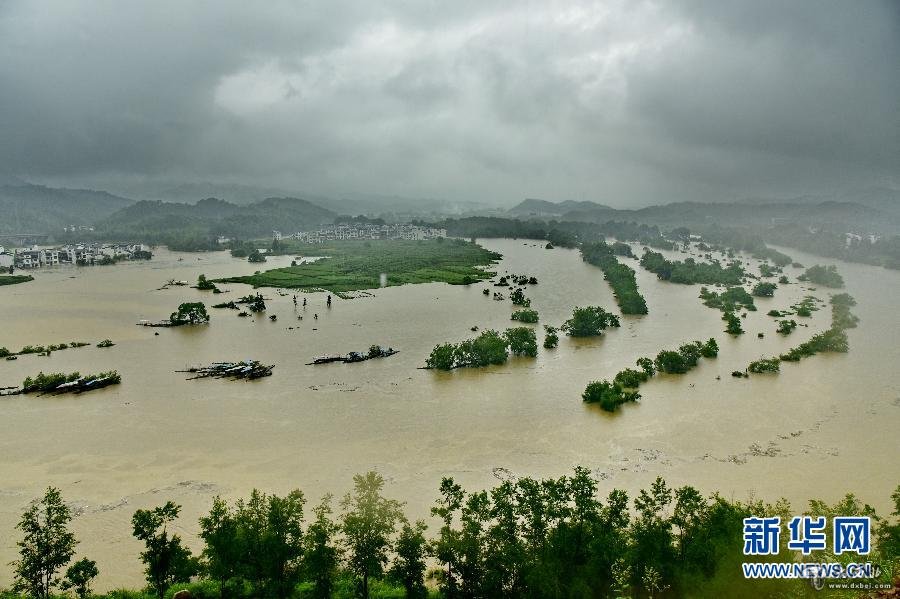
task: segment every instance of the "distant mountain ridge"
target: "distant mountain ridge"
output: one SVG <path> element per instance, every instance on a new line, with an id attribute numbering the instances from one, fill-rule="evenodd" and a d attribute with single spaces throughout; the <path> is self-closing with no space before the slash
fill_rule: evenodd
<path id="1" fill-rule="evenodd" d="M 808 226 L 839 226 L 892 234 L 900 232 L 900 192 L 893 198 L 887 189 L 882 195 L 862 197 L 857 201 L 845 201 L 815 197 L 808 197 L 791 200 L 770 200 L 758 199 L 735 202 L 704 203 L 700 202 L 680 202 L 635 209 L 617 209 L 591 202 L 575 202 L 569 201 L 556 203 L 530 199 L 525 200 L 507 211 L 512 216 L 523 218 L 553 219 L 564 221 L 604 222 L 614 220 L 665 226 L 680 225 L 704 225 L 717 222 L 723 224 L 768 225 L 789 221 Z"/>

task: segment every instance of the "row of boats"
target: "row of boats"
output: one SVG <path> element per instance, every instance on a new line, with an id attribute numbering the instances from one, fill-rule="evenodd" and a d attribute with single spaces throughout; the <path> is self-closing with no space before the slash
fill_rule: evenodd
<path id="1" fill-rule="evenodd" d="M 384 348 L 378 345 L 372 345 L 369 350 L 364 352 L 352 351 L 346 354 L 334 354 L 321 356 L 306 365 L 317 365 L 337 362 L 350 363 L 361 362 L 371 359 L 389 357 L 399 352 L 391 347 Z"/>

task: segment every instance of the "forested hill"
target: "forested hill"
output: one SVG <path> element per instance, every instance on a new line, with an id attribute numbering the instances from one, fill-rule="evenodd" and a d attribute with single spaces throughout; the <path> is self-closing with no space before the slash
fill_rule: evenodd
<path id="1" fill-rule="evenodd" d="M 12 177 L 3 177 L 0 181 L 0 234 L 36 233 L 56 235 L 61 234 L 64 226 L 77 225 L 90 226 L 114 212 L 133 204 L 132 200 L 102 191 L 82 189 L 53 188 L 40 185 L 34 185 Z"/>
<path id="2" fill-rule="evenodd" d="M 559 220 L 589 222 L 630 221 L 662 226 L 701 226 L 715 223 L 730 226 L 754 226 L 790 223 L 808 227 L 863 231 L 868 233 L 889 234 L 900 234 L 900 199 L 895 195 L 874 197 L 870 195 L 851 201 L 805 198 L 789 201 L 769 201 L 759 200 L 730 203 L 679 202 L 636 209 L 618 209 L 590 202 L 563 202 L 556 204 L 539 200 L 526 200 L 508 210 L 511 216 L 538 218 L 554 217 Z"/>
<path id="3" fill-rule="evenodd" d="M 111 215 L 97 224 L 96 235 L 106 239 L 127 239 L 156 244 L 165 244 L 176 249 L 206 249 L 214 246 L 215 238 L 220 235 L 231 238 L 247 239 L 257 237 L 271 237 L 273 230 L 289 233 L 333 222 L 337 214 L 303 199 L 293 198 L 270 198 L 244 206 L 239 206 L 213 197 L 192 204 L 170 203 L 158 201 L 141 201 Z"/>

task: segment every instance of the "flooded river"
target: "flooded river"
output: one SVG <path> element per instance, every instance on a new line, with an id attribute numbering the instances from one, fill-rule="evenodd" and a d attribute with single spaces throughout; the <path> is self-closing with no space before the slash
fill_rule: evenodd
<path id="1" fill-rule="evenodd" d="M 263 290 L 276 323 L 263 316 L 238 318 L 232 310 L 212 310 L 209 326 L 157 329 L 134 326 L 140 319 L 161 320 L 184 301 L 221 302 L 248 293 L 245 285 L 224 285 L 230 293 L 216 296 L 187 287 L 159 288 L 168 280 L 249 273 L 257 267 L 223 253 L 180 254 L 159 250 L 152 261 L 106 267 L 42 269 L 30 283 L 0 288 L 0 345 L 15 351 L 25 345 L 110 339 L 118 344 L 111 349 L 88 347 L 0 362 L 0 386 L 15 385 L 39 371 L 121 372 L 122 385 L 78 396 L 0 398 L 0 588 L 10 585 L 19 515 L 49 485 L 58 486 L 77 513 L 78 554 L 96 559 L 101 572 L 97 588 L 142 584 L 137 543 L 129 534 L 133 511 L 172 500 L 183 505 L 180 532 L 196 548 L 197 518 L 209 509 L 212 496 L 245 497 L 253 487 L 280 494 L 299 486 L 313 503 L 325 492 L 346 493 L 353 474 L 375 469 L 387 477 L 389 494 L 407 502 L 410 517 L 426 517 L 442 476 L 452 476 L 470 490 L 489 486 L 505 475 L 559 476 L 582 464 L 608 485 L 634 491 L 661 475 L 674 485 L 690 484 L 734 498 L 789 498 L 798 508 L 812 496 L 834 501 L 849 490 L 887 514 L 891 489 L 900 483 L 900 345 L 897 340 L 900 272 L 837 262 L 862 322 L 850 332 L 850 354 L 816 356 L 783 366 L 780 375 L 734 379 L 729 375 L 762 355 L 776 355 L 830 325 L 827 305 L 787 338 L 779 337 L 767 310 L 786 308 L 809 292 L 799 284 L 780 286 L 773 299 L 757 299 L 758 312 L 749 314 L 739 339 L 725 334 L 720 312 L 700 304 L 699 287 L 662 283 L 631 260 L 651 315 L 623 318 L 622 327 L 590 341 L 561 338 L 559 348 L 497 367 L 443 373 L 419 370 L 434 344 L 471 337 L 470 327 L 508 328 L 511 303 L 494 301 L 481 293 L 485 285 L 464 287 L 434 284 L 375 289 L 373 297 L 339 300 L 327 309 L 324 293 L 299 294 L 309 300 L 305 310 L 273 290 Z M 576 305 L 616 306 L 600 270 L 582 262 L 577 250 L 545 250 L 538 242 L 487 240 L 482 244 L 505 255 L 497 270 L 535 275 L 540 283 L 527 291 L 544 324 L 560 324 Z M 587 381 L 609 377 L 646 355 L 712 335 L 720 343 L 720 354 L 684 376 L 658 376 L 641 387 L 642 401 L 611 416 L 579 400 Z M 248 358 L 276 364 L 274 376 L 258 381 L 186 380 L 174 371 L 193 364 Z M 400 349 L 394 357 L 355 364 L 303 365 L 318 355 L 366 348 L 375 343 Z M 805 265 L 835 262 L 784 249 Z M 271 258 L 265 268 L 287 265 L 292 257 Z M 792 281 L 801 270 L 785 268 Z M 826 289 L 811 293 L 827 301 Z"/>

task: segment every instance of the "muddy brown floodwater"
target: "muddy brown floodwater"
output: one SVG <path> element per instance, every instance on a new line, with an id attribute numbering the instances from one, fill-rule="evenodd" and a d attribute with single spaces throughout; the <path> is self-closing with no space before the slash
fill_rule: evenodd
<path id="1" fill-rule="evenodd" d="M 0 587 L 9 586 L 20 514 L 48 485 L 58 486 L 75 510 L 79 553 L 97 560 L 101 573 L 97 588 L 140 585 L 139 545 L 129 534 L 133 510 L 172 500 L 183 505 L 179 532 L 196 548 L 197 518 L 208 510 L 213 496 L 242 497 L 254 487 L 281 494 L 299 486 L 313 502 L 326 492 L 346 493 L 353 474 L 375 469 L 387 477 L 387 493 L 408 503 L 409 516 L 426 518 L 442 476 L 451 476 L 470 489 L 485 488 L 505 475 L 558 476 L 584 464 L 607 486 L 635 491 L 661 475 L 674 485 L 689 484 L 736 499 L 788 497 L 798 509 L 812 496 L 834 501 L 850 490 L 886 514 L 891 490 L 900 482 L 900 345 L 897 340 L 900 272 L 834 261 L 783 249 L 802 264 L 836 263 L 858 305 L 859 327 L 849 331 L 849 354 L 820 355 L 782 366 L 780 375 L 733 379 L 730 373 L 762 355 L 776 355 L 830 325 L 827 305 L 787 338 L 778 336 L 767 310 L 785 308 L 809 292 L 800 284 L 783 285 L 745 320 L 746 334 L 734 339 L 722 332 L 721 313 L 700 304 L 699 287 L 662 283 L 631 260 L 651 314 L 623 318 L 622 327 L 590 341 L 562 338 L 558 349 L 496 367 L 447 373 L 418 370 L 435 343 L 469 338 L 471 327 L 508 328 L 511 304 L 482 295 L 483 284 L 467 287 L 432 284 L 375 289 L 372 296 L 325 304 L 325 293 L 310 293 L 306 310 L 272 289 L 264 291 L 276 323 L 263 316 L 240 318 L 231 310 L 213 310 L 209 326 L 156 329 L 134 326 L 139 319 L 161 320 L 183 301 L 220 302 L 247 293 L 248 286 L 226 285 L 230 293 L 216 296 L 186 287 L 158 288 L 167 280 L 251 273 L 255 266 L 222 253 L 180 254 L 159 250 L 150 262 L 37 271 L 34 282 L 0 288 L 0 347 L 112 338 L 115 348 L 88 347 L 0 362 L 0 386 L 16 384 L 39 371 L 120 371 L 122 385 L 78 396 L 43 397 L 21 396 L 0 399 Z M 520 240 L 485 240 L 482 244 L 505 255 L 497 270 L 537 275 L 540 283 L 527 291 L 544 324 L 560 324 L 576 305 L 616 306 L 600 270 L 582 262 L 578 252 Z M 684 376 L 659 376 L 641 387 L 642 401 L 611 416 L 579 400 L 587 381 L 610 377 L 640 357 L 711 335 L 720 343 L 720 354 Z M 274 376 L 258 381 L 186 380 L 174 371 L 192 364 L 247 358 L 277 364 Z M 303 365 L 319 354 L 366 348 L 374 342 L 400 349 L 394 357 L 355 364 Z M 291 257 L 270 259 L 265 268 L 287 265 Z M 786 267 L 791 281 L 802 271 Z M 827 301 L 827 289 L 811 292 Z"/>

